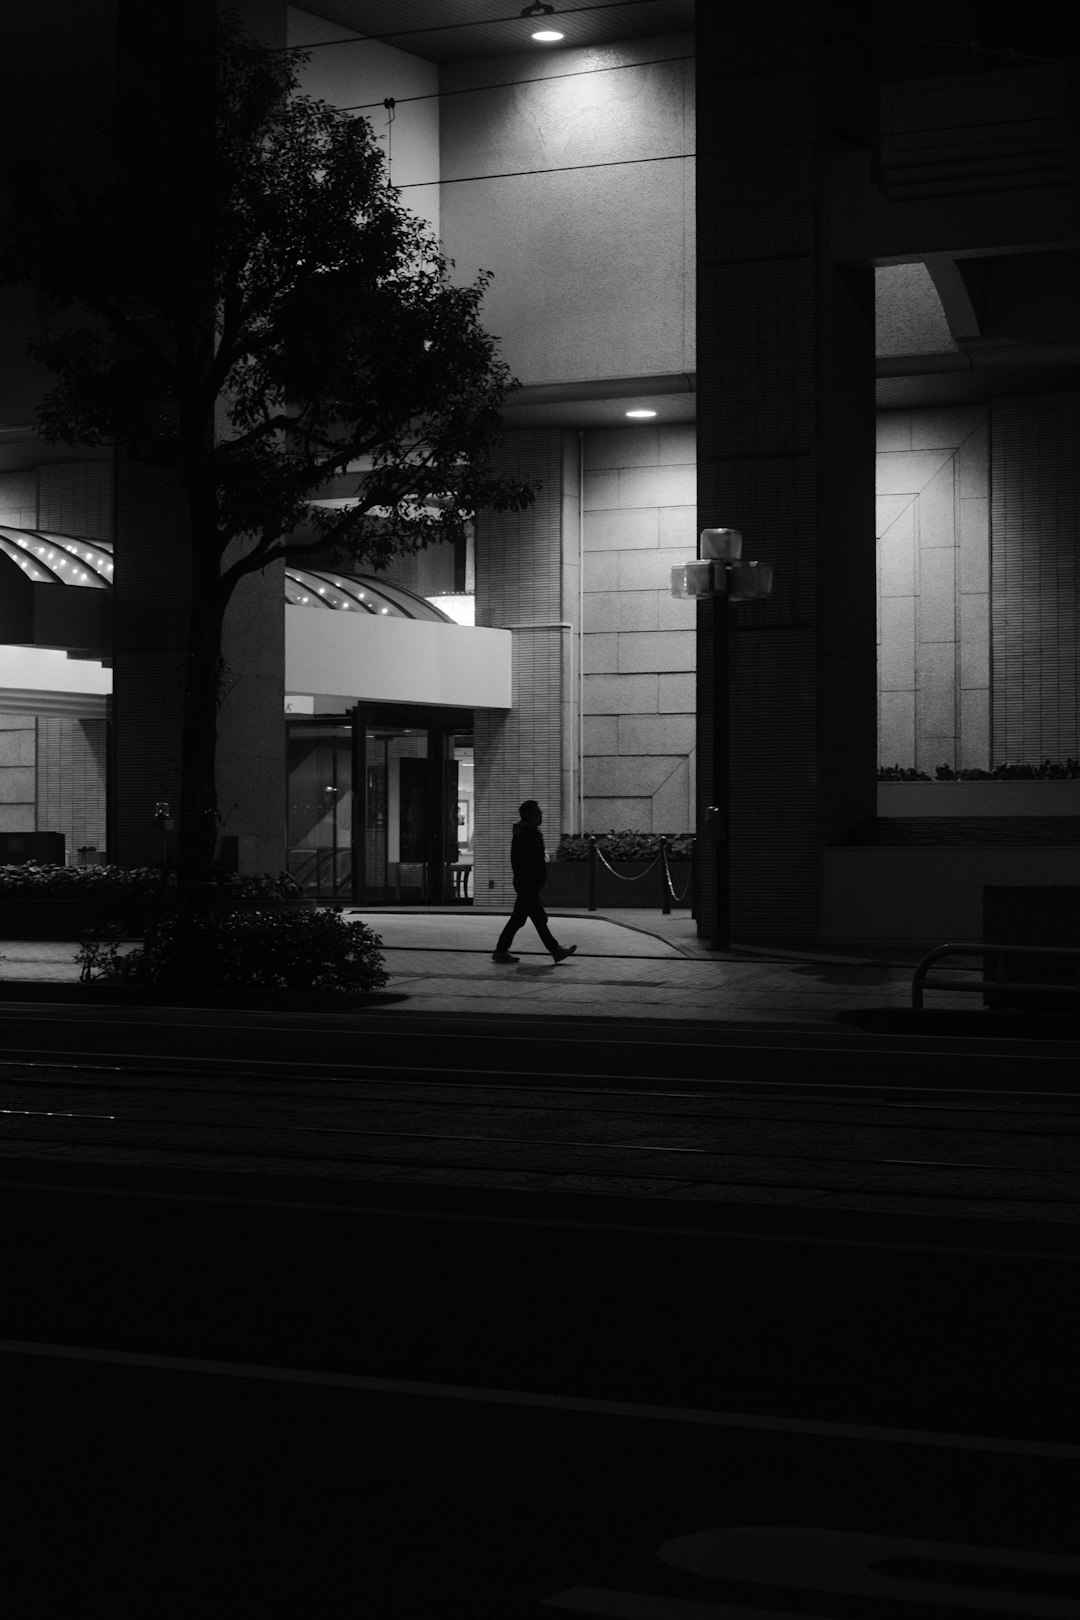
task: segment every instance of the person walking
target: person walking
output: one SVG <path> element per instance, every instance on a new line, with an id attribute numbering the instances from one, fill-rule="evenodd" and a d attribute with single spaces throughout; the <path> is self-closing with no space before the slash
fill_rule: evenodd
<path id="1" fill-rule="evenodd" d="M 546 861 L 543 837 L 540 831 L 543 815 L 538 801 L 528 799 L 519 806 L 520 819 L 513 827 L 511 847 L 511 861 L 516 899 L 514 908 L 498 940 L 492 959 L 499 963 L 516 963 L 520 958 L 511 954 L 509 948 L 515 935 L 528 919 L 532 921 L 543 944 L 557 965 L 576 951 L 576 945 L 564 948 L 553 938 L 548 926 L 548 918 L 541 901 L 541 891 L 546 880 Z"/>

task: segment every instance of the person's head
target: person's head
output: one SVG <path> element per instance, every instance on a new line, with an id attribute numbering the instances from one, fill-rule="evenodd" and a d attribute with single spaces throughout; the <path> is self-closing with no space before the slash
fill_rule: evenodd
<path id="1" fill-rule="evenodd" d="M 520 820 L 526 825 L 539 826 L 543 818 L 541 807 L 535 799 L 528 799 L 520 804 L 519 809 Z"/>

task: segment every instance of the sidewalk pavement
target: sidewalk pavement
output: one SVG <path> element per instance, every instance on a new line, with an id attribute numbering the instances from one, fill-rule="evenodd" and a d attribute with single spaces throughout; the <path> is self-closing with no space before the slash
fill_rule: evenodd
<path id="1" fill-rule="evenodd" d="M 745 947 L 712 953 L 687 913 L 552 911 L 552 930 L 563 945 L 577 945 L 577 954 L 555 967 L 527 923 L 515 942 L 516 965 L 498 965 L 490 957 L 506 913 L 476 908 L 410 909 L 346 908 L 345 918 L 365 921 L 381 938 L 390 980 L 387 990 L 403 995 L 402 1011 L 594 1018 L 821 1026 L 844 1014 L 886 1009 L 902 1012 L 911 1007 L 911 979 L 918 953 L 896 952 L 883 961 L 858 952 L 814 953 Z M 78 982 L 75 942 L 0 941 L 0 982 Z M 928 994 L 928 1007 L 973 1013 L 982 1006 L 976 994 L 935 990 Z"/>

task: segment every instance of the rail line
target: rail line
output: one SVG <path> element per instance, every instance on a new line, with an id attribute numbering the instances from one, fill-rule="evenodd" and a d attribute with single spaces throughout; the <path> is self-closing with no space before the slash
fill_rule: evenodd
<path id="1" fill-rule="evenodd" d="M 404 1170 L 425 1169 L 468 1171 L 482 1168 L 486 1175 L 533 1173 L 549 1177 L 570 1174 L 597 1182 L 610 1181 L 624 1185 L 628 1172 L 626 1165 L 617 1170 L 580 1167 L 540 1170 L 535 1166 L 486 1162 L 478 1167 L 473 1160 L 440 1160 L 434 1167 L 429 1157 L 413 1160 L 398 1158 L 258 1149 L 248 1144 L 241 1148 L 209 1145 L 186 1149 L 174 1141 L 162 1146 L 174 1156 L 187 1151 L 231 1160 L 256 1161 L 272 1164 L 376 1165 Z M 996 1203 L 1068 1207 L 1080 1205 L 1080 1197 L 1055 1192 L 1029 1193 L 998 1189 L 981 1193 L 968 1189 L 896 1185 L 882 1186 L 864 1182 L 815 1180 L 793 1187 L 791 1181 L 780 1176 L 726 1175 L 716 1179 L 716 1186 L 782 1188 L 810 1193 L 857 1193 L 861 1196 L 894 1198 L 911 1195 L 969 1203 L 991 1199 Z M 906 1166 L 923 1170 L 999 1170 L 1015 1168 L 1029 1178 L 1036 1174 L 1031 1167 L 976 1166 L 936 1161 L 884 1159 L 860 1161 L 845 1159 L 831 1162 L 858 1163 L 893 1169 Z M 77 1147 L 101 1146 L 99 1141 L 65 1139 L 59 1145 L 55 1137 L 19 1137 L 19 1143 Z M 641 1174 L 650 1181 L 685 1185 L 691 1178 L 684 1174 L 667 1173 L 652 1168 Z M 797 1161 L 774 1154 L 726 1155 L 783 1162 L 824 1162 L 820 1160 Z M 153 1145 L 142 1142 L 127 1145 L 147 1153 Z M 504 1139 L 476 1138 L 490 1143 Z M 465 1138 L 439 1137 L 446 1142 Z M 582 1144 L 595 1149 L 596 1144 Z"/>
<path id="2" fill-rule="evenodd" d="M 221 1158 L 257 1163 L 374 1166 L 402 1169 L 468 1170 L 498 1173 L 587 1174 L 593 1182 L 620 1181 L 646 1158 L 653 1161 L 644 1172 L 653 1183 L 703 1182 L 760 1187 L 792 1186 L 782 1169 L 763 1173 L 763 1163 L 792 1170 L 823 1166 L 823 1175 L 795 1183 L 804 1191 L 845 1192 L 894 1197 L 902 1191 L 967 1202 L 986 1196 L 1016 1204 L 1080 1205 L 1080 1180 L 1068 1167 L 913 1157 L 926 1151 L 924 1132 L 919 1147 L 897 1140 L 897 1155 L 790 1151 L 783 1146 L 616 1141 L 450 1128 L 419 1130 L 364 1123 L 332 1124 L 276 1119 L 223 1120 L 197 1116 L 91 1113 L 85 1109 L 0 1108 L 7 1128 L 5 1147 L 77 1148 Z M 1024 1177 L 1026 1190 L 996 1187 L 986 1195 L 967 1189 L 857 1185 L 835 1179 L 835 1166 L 845 1165 L 860 1182 L 874 1171 L 964 1172 L 966 1176 Z M 704 1131 L 733 1130 L 746 1123 L 805 1124 L 829 1130 L 852 1128 L 853 1122 L 834 1119 L 811 1121 L 749 1115 L 708 1116 L 683 1112 L 678 1122 L 698 1122 Z M 607 1129 L 613 1121 L 663 1117 L 648 1111 L 561 1105 L 560 1113 L 575 1112 L 586 1133 L 592 1120 Z M 981 1137 L 1011 1135 L 1055 1143 L 1063 1132 L 986 1130 L 972 1124 L 947 1128 L 935 1123 L 928 1128 L 932 1137 L 963 1130 L 975 1142 Z M 445 1099 L 369 1099 L 365 1102 L 409 1107 L 446 1108 Z M 881 1119 L 853 1125 L 911 1137 L 908 1124 Z M 455 1105 L 468 1113 L 491 1114 L 492 1101 L 464 1102 L 458 1097 Z M 502 1106 L 504 1114 L 537 1109 L 515 1100 Z M 571 1165 L 536 1164 L 562 1154 L 574 1156 Z M 344 1138 L 367 1144 L 361 1151 L 343 1152 Z M 451 1156 L 430 1157 L 434 1144 L 440 1144 Z M 522 1154 L 534 1155 L 534 1162 L 522 1164 Z M 326 1145 L 317 1149 L 311 1139 L 320 1137 Z M 474 1155 L 478 1148 L 485 1150 L 482 1163 Z"/>
<path id="3" fill-rule="evenodd" d="M 69 1068 L 79 1072 L 125 1073 L 152 1065 L 159 1072 L 166 1072 L 164 1065 L 173 1065 L 177 1075 L 199 1077 L 198 1064 L 207 1076 L 230 1071 L 235 1079 L 245 1074 L 262 1081 L 268 1068 L 279 1073 L 284 1067 L 299 1078 L 314 1070 L 324 1082 L 332 1078 L 343 1084 L 366 1083 L 373 1071 L 380 1081 L 390 1072 L 418 1084 L 479 1085 L 478 1073 L 521 1087 L 543 1080 L 546 1088 L 606 1094 L 642 1095 L 641 1086 L 654 1084 L 665 1089 L 644 1095 L 700 1097 L 702 1086 L 722 1086 L 726 1095 L 737 1089 L 823 1094 L 830 1091 L 840 1098 L 853 1093 L 891 1095 L 898 1093 L 938 1098 L 988 1096 L 1030 1099 L 1080 1100 L 1080 1092 L 1024 1088 L 919 1085 L 861 1081 L 765 1079 L 741 1077 L 732 1081 L 716 1075 L 671 1077 L 656 1075 L 597 1074 L 562 1070 L 470 1069 L 441 1065 L 322 1062 L 285 1058 L 251 1059 L 209 1058 L 204 1054 L 141 1054 L 136 1052 L 98 1053 L 97 1058 L 123 1059 L 109 1064 L 88 1062 L 72 1049 L 7 1048 L 8 1056 L 0 1061 L 0 1069 L 15 1067 Z M 694 1085 L 694 1092 L 672 1093 L 671 1085 Z M 566 1087 L 565 1081 L 593 1081 L 591 1087 Z M 596 1083 L 606 1078 L 623 1083 L 609 1086 Z M 456 1075 L 466 1076 L 462 1081 L 449 1078 Z"/>
<path id="4" fill-rule="evenodd" d="M 343 1079 L 340 1084 L 351 1089 L 335 1092 L 269 1088 L 261 1081 L 246 1089 L 216 1085 L 163 1085 L 149 1075 L 139 1082 L 112 1081 L 97 1088 L 115 1094 L 176 1098 L 209 1095 L 223 1099 L 242 1099 L 261 1104 L 287 1100 L 306 1108 L 352 1102 L 361 1107 L 372 1106 L 439 1108 L 451 1099 L 456 1105 L 478 1109 L 495 1107 L 504 1112 L 581 1113 L 581 1098 L 606 1099 L 626 1094 L 639 1104 L 649 1096 L 664 1104 L 686 1100 L 702 1103 L 701 1093 L 658 1092 L 650 1093 L 559 1087 L 554 1097 L 547 1088 L 517 1086 L 509 1097 L 504 1087 L 482 1081 L 429 1083 L 420 1095 L 411 1095 L 398 1083 L 380 1095 L 367 1089 L 358 1097 L 355 1087 L 376 1087 L 380 1081 Z M 634 1107 L 603 1108 L 591 1099 L 590 1111 L 603 1117 L 697 1122 L 703 1124 L 822 1124 L 799 1114 L 731 1112 L 739 1100 L 737 1085 L 711 1097 L 714 1111 Z M 998 1106 L 899 1102 L 889 1098 L 876 1105 L 885 1110 L 1031 1118 L 1032 1110 L 1023 1108 L 1023 1101 Z M 1053 1140 L 1080 1136 L 1080 1130 L 1063 1129 L 1059 1118 L 1049 1131 L 977 1123 L 972 1119 L 953 1125 L 935 1119 L 931 1128 L 937 1133 L 972 1133 Z M 21 1088 L 39 1094 L 47 1090 L 84 1096 L 91 1087 L 77 1085 L 70 1078 L 0 1078 L 0 1093 Z M 846 1129 L 912 1129 L 900 1121 L 836 1117 L 829 1121 Z M 831 1108 L 834 1113 L 868 1107 L 867 1101 L 818 1100 L 806 1107 Z M 498 1093 L 498 1102 L 484 1095 L 473 1101 L 462 1093 Z M 0 1115 L 40 1111 L 0 1107 Z M 405 1086 L 420 1091 L 418 1082 L 407 1082 Z M 1080 1108 L 1074 1113 L 1080 1127 Z"/>

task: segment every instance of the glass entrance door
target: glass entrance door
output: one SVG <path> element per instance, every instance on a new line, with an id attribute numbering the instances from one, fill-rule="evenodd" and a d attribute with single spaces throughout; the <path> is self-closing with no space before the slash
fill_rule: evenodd
<path id="1" fill-rule="evenodd" d="M 373 707 L 344 716 L 287 721 L 288 868 L 308 897 L 387 906 L 472 904 L 472 860 L 474 829 L 473 744 L 468 712 L 455 711 L 444 719 L 437 711 L 400 709 L 386 716 Z"/>
<path id="2" fill-rule="evenodd" d="M 353 863 L 352 830 L 353 825 L 352 725 L 296 722 L 289 724 L 287 735 L 288 868 L 308 896 L 323 899 L 350 899 L 352 895 Z"/>
<path id="3" fill-rule="evenodd" d="M 449 902 L 473 903 L 473 846 L 475 826 L 474 767 L 473 737 L 471 733 L 451 733 L 446 738 L 446 813 L 451 826 L 448 837 L 446 898 Z"/>
<path id="4" fill-rule="evenodd" d="M 431 791 L 429 734 L 426 729 L 368 726 L 364 742 L 365 796 L 365 899 L 372 904 L 429 904 L 434 852 L 431 847 L 433 796 Z"/>
<path id="5" fill-rule="evenodd" d="M 472 734 L 436 724 L 415 727 L 367 722 L 362 734 L 364 868 L 357 898 L 370 904 L 435 905 L 471 903 L 473 823 Z"/>

